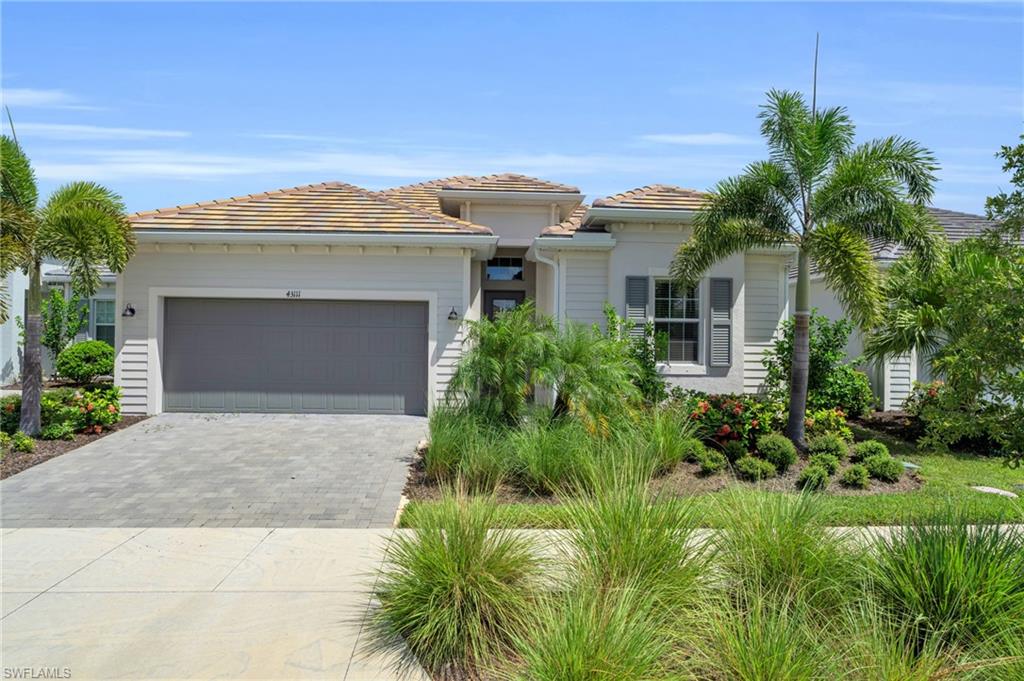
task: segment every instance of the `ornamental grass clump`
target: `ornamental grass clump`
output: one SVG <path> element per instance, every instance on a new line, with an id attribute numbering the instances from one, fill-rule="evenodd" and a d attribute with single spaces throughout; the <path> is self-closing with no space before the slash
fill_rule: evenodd
<path id="1" fill-rule="evenodd" d="M 950 510 L 921 524 L 910 525 L 887 540 L 879 540 L 869 563 L 872 595 L 892 622 L 906 633 L 915 651 L 920 651 L 933 639 L 945 649 L 982 646 L 992 642 L 1024 637 L 1024 537 L 1018 527 L 996 524 L 971 526 L 963 512 Z"/>
<path id="2" fill-rule="evenodd" d="M 515 477 L 522 487 L 535 494 L 550 495 L 579 483 L 579 477 L 585 466 L 584 460 L 589 454 L 592 439 L 580 423 L 572 419 L 561 419 L 556 421 L 533 423 L 509 435 L 508 446 Z"/>
<path id="3" fill-rule="evenodd" d="M 421 509 L 420 526 L 409 534 L 394 534 L 388 541 L 384 561 L 372 591 L 376 604 L 367 616 L 367 650 L 393 654 L 400 665 L 412 662 L 402 657 L 406 648 L 424 669 L 437 676 L 467 674 L 488 666 L 507 653 L 516 637 L 522 636 L 537 599 L 542 568 L 533 545 L 525 538 L 506 530 L 492 530 L 496 507 L 490 498 L 449 497 L 428 509 Z"/>
<path id="4" fill-rule="evenodd" d="M 667 631 L 671 620 L 650 591 L 629 582 L 612 587 L 601 588 L 586 584 L 544 599 L 526 635 L 516 639 L 515 651 L 522 664 L 508 674 L 508 678 L 526 681 L 578 681 L 637 680 L 665 678 L 671 639 Z"/>
<path id="5" fill-rule="evenodd" d="M 797 451 L 795 445 L 786 437 L 780 434 L 767 434 L 757 439 L 757 451 L 762 458 L 769 462 L 780 472 L 784 472 L 797 460 Z"/>
<path id="6" fill-rule="evenodd" d="M 642 417 L 642 426 L 650 453 L 655 465 L 655 475 L 669 472 L 693 452 L 693 445 L 690 441 L 696 427 L 691 421 L 680 417 L 676 410 L 664 409 L 654 409 L 649 414 Z"/>

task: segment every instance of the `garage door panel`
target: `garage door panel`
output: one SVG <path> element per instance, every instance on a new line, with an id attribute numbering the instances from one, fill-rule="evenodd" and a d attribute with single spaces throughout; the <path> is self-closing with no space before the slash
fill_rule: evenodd
<path id="1" fill-rule="evenodd" d="M 427 386 L 427 304 L 384 301 L 334 301 L 166 299 L 163 360 L 166 410 L 173 411 L 228 411 L 425 413 Z"/>

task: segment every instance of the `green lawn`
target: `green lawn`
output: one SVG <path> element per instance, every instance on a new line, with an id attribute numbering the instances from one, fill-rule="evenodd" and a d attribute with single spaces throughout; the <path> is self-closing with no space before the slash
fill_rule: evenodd
<path id="1" fill-rule="evenodd" d="M 952 505 L 964 511 L 976 522 L 999 520 L 1024 523 L 1024 498 L 1010 499 L 968 489 L 972 485 L 984 485 L 1022 493 L 1013 485 L 1024 483 L 1024 468 L 1013 469 L 1003 466 L 1002 459 L 918 451 L 913 444 L 854 426 L 857 439 L 877 439 L 885 443 L 895 457 L 922 466 L 918 474 L 926 481 L 923 487 L 912 492 L 855 496 L 826 495 L 822 497 L 823 516 L 829 525 L 876 525 L 899 524 L 904 521 L 926 518 L 937 510 Z M 557 528 L 566 526 L 561 506 L 553 505 L 529 504 L 504 504 L 499 507 L 498 524 L 507 527 Z M 720 492 L 693 497 L 685 500 L 694 504 L 704 526 L 712 527 L 720 525 L 721 508 L 725 498 Z M 400 521 L 403 527 L 416 527 L 417 510 L 424 502 L 412 502 L 406 508 Z M 729 499 L 743 500 L 746 495 L 765 494 L 744 486 L 739 496 L 729 495 Z"/>

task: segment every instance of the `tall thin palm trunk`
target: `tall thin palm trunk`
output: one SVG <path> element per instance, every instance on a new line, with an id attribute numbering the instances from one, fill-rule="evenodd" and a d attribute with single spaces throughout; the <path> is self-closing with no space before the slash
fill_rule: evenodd
<path id="1" fill-rule="evenodd" d="M 805 249 L 801 248 L 798 258 L 798 273 L 794 317 L 794 335 L 791 371 L 790 401 L 786 435 L 802 450 L 805 446 L 805 419 L 809 374 L 809 319 L 810 315 L 809 286 L 810 282 L 809 259 Z"/>
<path id="2" fill-rule="evenodd" d="M 42 326 L 41 313 L 42 302 L 41 263 L 35 259 L 29 269 L 29 285 L 26 308 L 24 360 L 22 370 L 22 399 L 19 428 L 24 433 L 34 436 L 41 431 L 41 418 L 40 406 L 42 386 L 41 345 L 40 339 Z"/>

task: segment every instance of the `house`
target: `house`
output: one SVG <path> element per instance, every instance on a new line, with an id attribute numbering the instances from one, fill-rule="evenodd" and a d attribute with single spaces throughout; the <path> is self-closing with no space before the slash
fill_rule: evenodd
<path id="1" fill-rule="evenodd" d="M 585 204 L 577 187 L 515 174 L 458 176 L 373 192 L 337 181 L 140 213 L 130 217 L 138 239 L 138 252 L 117 280 L 116 382 L 122 387 L 124 412 L 205 411 L 424 413 L 444 393 L 462 351 L 465 322 L 535 299 L 538 309 L 562 323 L 602 323 L 605 301 L 630 319 L 652 322 L 669 336 L 668 356 L 660 369 L 672 384 L 716 392 L 757 391 L 764 374 L 760 359 L 788 312 L 787 268 L 793 253 L 774 249 L 737 254 L 715 265 L 695 288 L 681 289 L 667 278 L 675 248 L 687 239 L 702 193 L 655 184 Z"/>
<path id="2" fill-rule="evenodd" d="M 22 352 L 18 319 L 25 321 L 25 299 L 28 286 L 28 277 L 19 269 L 9 274 L 0 287 L 9 297 L 11 303 L 9 319 L 0 326 L 0 385 L 6 385 L 18 380 L 21 372 Z M 117 314 L 114 309 L 116 277 L 108 271 L 101 271 L 101 287 L 93 295 L 82 303 L 87 306 L 88 320 L 75 340 L 102 340 L 114 345 Z M 42 268 L 43 295 L 47 296 L 54 287 L 60 289 L 67 300 L 72 295 L 69 273 L 62 264 L 47 261 Z M 54 359 L 43 349 L 43 372 L 48 375 L 53 369 Z"/>
<path id="3" fill-rule="evenodd" d="M 868 375 L 873 390 L 883 410 L 896 410 L 901 408 L 904 401 L 911 393 L 915 381 L 927 382 L 934 379 L 927 358 L 913 352 L 908 355 L 896 357 L 861 367 Z M 927 208 L 930 214 L 941 228 L 949 241 L 954 242 L 981 235 L 997 226 L 994 222 L 977 215 L 935 208 Z M 826 286 L 821 275 L 812 268 L 810 296 L 812 308 L 831 319 L 840 319 L 846 316 L 836 297 Z M 870 241 L 871 250 L 882 272 L 905 254 L 905 249 L 880 239 Z M 860 331 L 855 329 L 851 335 L 846 348 L 848 358 L 852 359 L 863 356 L 864 339 Z M 791 272 L 790 283 L 791 301 L 795 298 L 796 274 L 794 268 Z"/>

